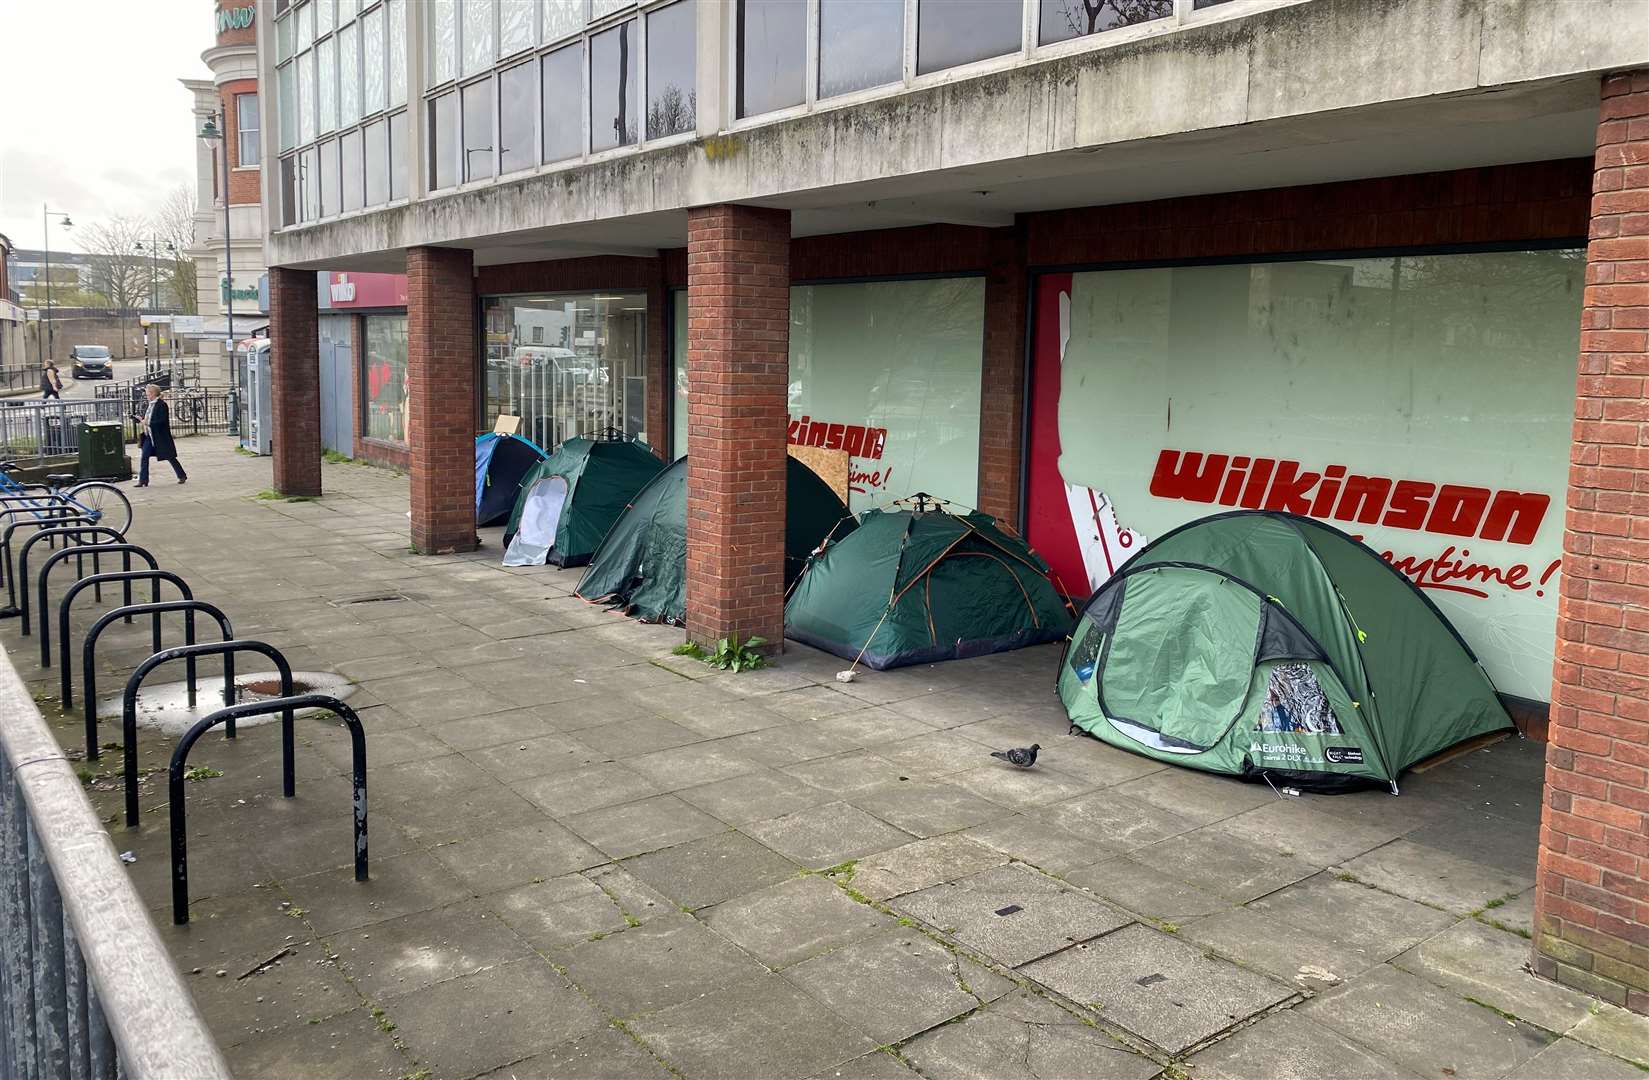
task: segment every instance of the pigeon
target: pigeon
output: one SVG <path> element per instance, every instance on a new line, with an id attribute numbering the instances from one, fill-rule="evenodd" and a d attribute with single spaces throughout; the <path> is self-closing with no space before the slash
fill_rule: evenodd
<path id="1" fill-rule="evenodd" d="M 990 756 L 1021 768 L 1029 768 L 1035 764 L 1040 745 L 1034 744 L 1027 748 L 1012 748 L 1005 751 L 993 751 Z"/>

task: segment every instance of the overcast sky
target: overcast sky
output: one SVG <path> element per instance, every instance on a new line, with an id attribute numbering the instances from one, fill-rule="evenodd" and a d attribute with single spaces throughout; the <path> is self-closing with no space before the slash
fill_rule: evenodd
<path id="1" fill-rule="evenodd" d="M 178 79 L 210 76 L 199 55 L 214 43 L 212 0 L 0 0 L 0 227 L 17 247 L 34 249 L 42 244 L 42 203 L 71 214 L 77 226 L 119 215 L 148 216 L 175 185 L 195 182 L 191 96 Z M 51 249 L 79 250 L 72 231 L 64 232 L 53 219 Z"/>

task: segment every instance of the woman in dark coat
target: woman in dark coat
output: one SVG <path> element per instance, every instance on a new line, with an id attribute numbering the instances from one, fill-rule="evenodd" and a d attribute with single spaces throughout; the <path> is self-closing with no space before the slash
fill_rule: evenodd
<path id="1" fill-rule="evenodd" d="M 151 384 L 145 387 L 147 406 L 141 420 L 141 455 L 138 487 L 149 486 L 149 460 L 153 457 L 170 463 L 180 485 L 186 482 L 187 474 L 177 459 L 175 443 L 169 427 L 169 408 L 158 387 Z"/>

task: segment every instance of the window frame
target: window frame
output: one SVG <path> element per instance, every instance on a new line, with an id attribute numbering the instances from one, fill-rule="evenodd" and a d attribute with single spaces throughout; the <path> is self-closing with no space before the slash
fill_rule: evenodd
<path id="1" fill-rule="evenodd" d="M 253 170 L 261 167 L 262 156 L 261 152 L 262 114 L 260 94 L 255 91 L 235 94 L 236 158 L 235 168 Z M 249 129 L 244 122 L 246 112 L 245 103 L 249 99 L 252 103 L 255 123 Z M 248 156 L 248 146 L 252 152 Z"/>

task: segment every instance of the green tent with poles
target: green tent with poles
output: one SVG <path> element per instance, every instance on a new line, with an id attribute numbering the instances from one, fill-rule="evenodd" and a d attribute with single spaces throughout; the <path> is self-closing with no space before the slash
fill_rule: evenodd
<path id="1" fill-rule="evenodd" d="M 1460 635 L 1417 586 L 1364 544 L 1325 523 L 1277 512 L 1240 511 L 1199 519 L 1149 543 L 1092 595 L 1083 610 L 1058 670 L 1057 689 L 1073 725 L 1113 745 L 1173 764 L 1332 793 L 1370 785 L 1392 787 L 1406 768 L 1466 740 L 1513 727 L 1490 679 Z"/>
<path id="2" fill-rule="evenodd" d="M 601 438 L 574 437 L 563 442 L 552 454 L 529 470 L 520 481 L 520 492 L 505 530 L 505 566 L 552 564 L 565 567 L 584 566 L 630 501 L 666 465 L 644 444 L 611 431 Z"/>
<path id="3" fill-rule="evenodd" d="M 685 618 L 687 459 L 684 455 L 653 477 L 634 498 L 599 545 L 574 593 L 587 600 L 607 603 L 642 621 L 681 624 Z M 819 476 L 795 458 L 787 455 L 784 578 L 787 587 L 800 573 L 809 556 L 835 529 L 838 536 L 853 528 L 853 521 L 845 505 Z"/>
<path id="4" fill-rule="evenodd" d="M 1063 639 L 1072 625 L 1072 610 L 1052 582 L 1049 566 L 1022 539 L 1000 528 L 992 517 L 978 512 L 951 514 L 919 493 L 912 509 L 866 510 L 854 532 L 827 545 L 810 563 L 786 606 L 786 636 L 878 670 L 1008 650 Z"/>

